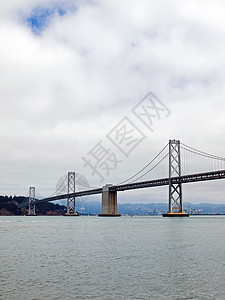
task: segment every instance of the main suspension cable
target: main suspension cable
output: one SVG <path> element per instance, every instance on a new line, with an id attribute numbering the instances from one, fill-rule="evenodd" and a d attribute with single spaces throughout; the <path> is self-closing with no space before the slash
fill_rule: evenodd
<path id="1" fill-rule="evenodd" d="M 124 184 L 125 183 L 129 181 L 138 175 L 143 171 L 152 163 L 158 158 L 161 153 L 165 150 L 168 145 L 168 142 L 159 153 L 144 167 L 134 175 L 129 178 L 126 180 L 117 184 L 118 185 Z M 149 171 L 147 172 L 142 176 L 138 178 L 141 178 L 150 171 Z M 153 166 L 153 168 L 151 170 L 155 168 Z M 164 156 L 163 160 L 165 158 Z M 138 180 L 137 178 L 136 180 Z M 133 180 L 132 182 L 134 182 Z"/>
<path id="2" fill-rule="evenodd" d="M 132 183 L 140 179 L 145 176 L 145 175 L 149 173 L 159 165 L 169 154 L 168 152 L 160 161 L 149 170 L 143 174 L 143 175 L 137 178 L 133 181 L 130 182 Z"/>
<path id="3" fill-rule="evenodd" d="M 207 153 L 194 148 L 189 146 L 182 143 L 180 144 L 184 146 L 183 148 L 181 145 L 181 148 L 190 152 L 200 155 L 204 156 L 209 158 L 216 159 L 220 160 L 225 161 L 225 158 L 223 157 L 218 156 Z M 189 149 L 186 149 L 187 148 Z"/>

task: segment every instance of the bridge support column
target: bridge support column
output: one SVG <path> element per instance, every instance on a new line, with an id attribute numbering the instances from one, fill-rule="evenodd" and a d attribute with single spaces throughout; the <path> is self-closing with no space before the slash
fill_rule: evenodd
<path id="1" fill-rule="evenodd" d="M 172 177 L 180 177 L 181 175 L 181 170 L 180 149 L 180 141 L 178 140 L 170 140 L 169 143 L 169 209 L 167 213 L 162 215 L 164 216 L 162 217 L 187 217 L 190 215 L 183 211 L 182 192 L 182 187 L 181 183 L 175 184 L 172 181 Z"/>
<path id="2" fill-rule="evenodd" d="M 76 211 L 75 200 L 75 196 L 70 196 L 71 193 L 75 193 L 75 172 L 68 172 L 68 190 L 67 207 L 67 212 L 63 215 L 66 216 L 79 216 L 79 215 Z"/>
<path id="3" fill-rule="evenodd" d="M 35 198 L 35 187 L 30 187 L 29 190 L 29 210 L 28 215 L 30 216 L 34 216 L 36 215 L 35 210 L 35 204 L 34 206 Z"/>
<path id="4" fill-rule="evenodd" d="M 117 192 L 115 191 L 110 191 L 110 187 L 113 186 L 108 184 L 109 185 L 107 185 L 103 187 L 102 196 L 102 203 L 101 214 L 99 214 L 99 216 L 110 217 L 119 217 L 122 215 L 118 214 L 117 201 Z"/>

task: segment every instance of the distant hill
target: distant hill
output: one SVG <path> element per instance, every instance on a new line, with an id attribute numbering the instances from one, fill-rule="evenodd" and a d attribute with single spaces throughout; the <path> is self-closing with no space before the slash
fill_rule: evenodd
<path id="1" fill-rule="evenodd" d="M 168 203 L 126 203 L 124 204 L 118 203 L 118 209 L 119 213 L 123 214 L 134 215 L 160 215 L 168 210 Z M 211 204 L 207 203 L 195 204 L 184 202 L 184 209 L 191 214 L 225 214 L 225 204 Z M 77 205 L 76 207 L 78 212 L 90 214 L 99 214 L 101 211 L 101 202 L 85 202 Z"/>
<path id="2" fill-rule="evenodd" d="M 127 203 L 123 204 L 118 202 L 118 209 L 119 213 L 126 215 L 160 215 L 168 210 L 168 203 Z M 29 200 L 23 196 L 0 196 L 0 215 L 24 215 L 28 214 L 28 209 L 27 207 L 20 209 L 18 208 L 19 204 Z M 194 204 L 186 202 L 184 204 L 184 209 L 191 214 L 225 214 L 225 204 L 212 204 L 208 203 Z M 64 205 L 60 205 L 56 203 L 49 202 L 47 203 L 42 203 L 36 206 L 36 211 L 37 215 L 62 215 L 66 212 L 66 208 Z M 101 202 L 92 202 L 78 201 L 76 206 L 76 210 L 81 214 L 86 215 L 98 215 L 101 211 Z"/>
<path id="3" fill-rule="evenodd" d="M 0 215 L 27 215 L 28 213 L 28 207 L 20 209 L 18 208 L 19 204 L 23 203 L 24 201 L 28 201 L 27 197 L 21 196 L 13 196 L 15 197 L 9 196 L 0 196 Z M 66 207 L 62 205 L 52 203 L 48 202 L 49 203 L 42 203 L 36 206 L 36 211 L 37 215 L 63 215 L 65 212 Z"/>

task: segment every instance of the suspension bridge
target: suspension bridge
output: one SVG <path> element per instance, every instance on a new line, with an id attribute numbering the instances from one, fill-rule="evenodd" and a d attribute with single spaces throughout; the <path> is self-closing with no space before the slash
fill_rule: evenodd
<path id="1" fill-rule="evenodd" d="M 86 189 L 76 192 L 75 183 L 75 172 L 69 172 L 67 176 L 67 192 L 60 193 L 60 186 L 55 195 L 38 200 L 35 196 L 35 187 L 30 187 L 29 192 L 29 201 L 19 206 L 21 208 L 29 205 L 29 215 L 35 215 L 35 206 L 41 203 L 46 202 L 67 199 L 67 209 L 66 216 L 76 216 L 80 215 L 76 211 L 76 198 L 89 195 L 102 194 L 102 207 L 100 216 L 119 216 L 117 205 L 117 192 L 129 190 L 164 186 L 168 186 L 169 191 L 168 212 L 162 215 L 165 217 L 187 217 L 190 215 L 184 212 L 183 203 L 182 184 L 196 182 L 212 180 L 225 179 L 225 158 L 207 153 L 196 149 L 182 143 L 178 140 L 169 140 L 168 144 L 145 166 L 142 169 L 126 180 L 115 185 L 109 184 L 99 188 L 92 188 L 87 185 Z"/>

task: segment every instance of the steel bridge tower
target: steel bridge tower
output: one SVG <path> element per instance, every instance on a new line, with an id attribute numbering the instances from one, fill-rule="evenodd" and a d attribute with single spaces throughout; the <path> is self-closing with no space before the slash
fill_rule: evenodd
<path id="1" fill-rule="evenodd" d="M 181 175 L 181 169 L 180 148 L 180 141 L 178 140 L 169 140 L 169 209 L 167 213 L 162 215 L 164 216 L 162 217 L 188 217 L 189 215 L 190 214 L 186 214 L 183 210 L 182 193 L 182 187 L 181 183 L 173 183 L 172 178 L 175 177 L 180 177 Z"/>
<path id="2" fill-rule="evenodd" d="M 30 216 L 34 216 L 36 215 L 35 210 L 35 203 L 34 205 L 35 199 L 35 187 L 30 187 L 29 190 L 29 210 L 28 215 Z"/>
<path id="3" fill-rule="evenodd" d="M 71 193 L 75 193 L 75 172 L 68 172 L 68 176 L 67 181 L 68 187 L 67 207 L 67 211 L 64 216 L 78 216 L 80 215 L 76 212 L 75 197 L 70 195 Z"/>

